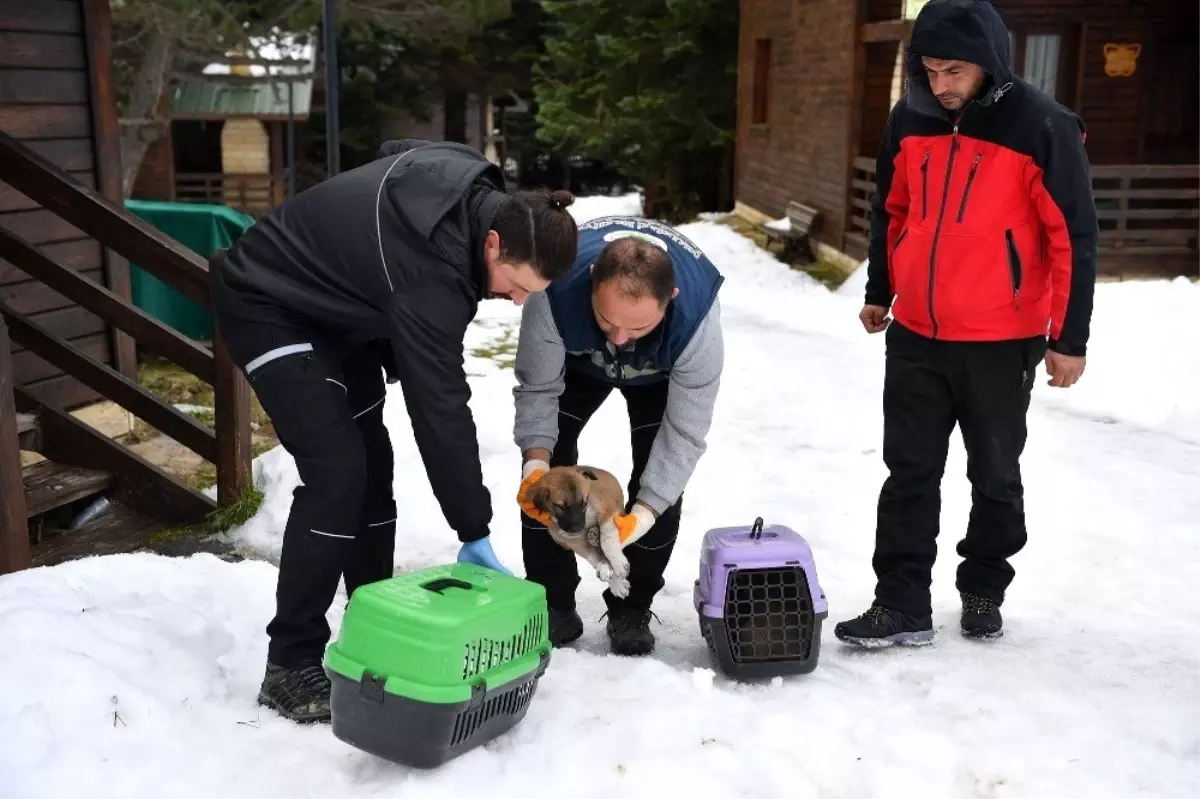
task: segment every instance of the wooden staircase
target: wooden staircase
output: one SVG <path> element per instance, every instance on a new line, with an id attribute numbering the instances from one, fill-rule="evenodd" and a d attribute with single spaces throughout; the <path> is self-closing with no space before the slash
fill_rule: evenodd
<path id="1" fill-rule="evenodd" d="M 0 225 L 0 257 L 121 331 L 142 348 L 168 359 L 214 387 L 216 424 L 211 429 L 160 399 L 125 374 L 100 361 L 0 301 L 0 574 L 88 555 L 128 551 L 138 547 L 163 526 L 198 522 L 219 505 L 236 501 L 250 484 L 250 445 L 249 386 L 218 338 L 211 348 L 185 337 L 136 307 L 128 299 L 58 263 L 16 233 Z M 211 308 L 209 270 L 204 259 L 111 202 L 8 135 L 0 132 L 0 179 L 72 225 L 207 308 Z M 217 466 L 218 497 L 216 502 L 60 408 L 50 405 L 14 383 L 11 354 L 14 341 Z M 92 522 L 71 526 L 80 513 L 101 496 L 108 500 L 110 508 Z M 46 459 L 22 468 L 21 450 L 38 453 Z"/>

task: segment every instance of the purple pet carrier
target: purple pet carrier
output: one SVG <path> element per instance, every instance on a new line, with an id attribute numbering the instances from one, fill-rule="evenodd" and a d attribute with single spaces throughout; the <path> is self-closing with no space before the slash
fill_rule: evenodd
<path id="1" fill-rule="evenodd" d="M 794 531 L 782 525 L 764 526 L 761 516 L 751 525 L 710 529 L 703 538 L 699 577 L 694 586 L 694 605 L 698 613 L 701 632 L 721 672 L 729 677 L 753 679 L 812 672 L 818 662 L 822 622 L 827 616 L 827 601 L 818 581 L 814 561 L 808 544 Z"/>

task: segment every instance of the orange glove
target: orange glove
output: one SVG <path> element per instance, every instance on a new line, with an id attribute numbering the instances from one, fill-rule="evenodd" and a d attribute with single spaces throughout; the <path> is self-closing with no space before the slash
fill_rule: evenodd
<path id="1" fill-rule="evenodd" d="M 631 513 L 615 516 L 613 520 L 618 529 L 620 544 L 624 547 L 636 541 L 646 534 L 653 525 L 657 518 L 652 510 L 639 502 L 635 504 Z"/>
<path id="2" fill-rule="evenodd" d="M 554 521 L 550 515 L 540 511 L 527 499 L 528 492 L 533 485 L 537 483 L 550 467 L 545 461 L 535 459 L 526 462 L 523 467 L 522 474 L 522 481 L 517 494 L 517 502 L 524 513 L 543 524 L 548 526 Z"/>

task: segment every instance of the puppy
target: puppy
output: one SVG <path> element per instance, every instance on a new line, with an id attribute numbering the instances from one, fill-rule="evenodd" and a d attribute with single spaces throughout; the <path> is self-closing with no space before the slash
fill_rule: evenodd
<path id="1" fill-rule="evenodd" d="M 551 517 L 552 522 L 548 527 L 550 535 L 559 545 L 576 553 L 594 567 L 598 578 L 608 583 L 614 595 L 620 598 L 627 597 L 629 590 L 629 563 L 622 550 L 618 529 L 612 519 L 624 511 L 624 496 L 622 488 L 614 476 L 605 470 L 586 466 L 560 466 L 551 468 L 529 489 L 528 500 L 535 508 Z"/>

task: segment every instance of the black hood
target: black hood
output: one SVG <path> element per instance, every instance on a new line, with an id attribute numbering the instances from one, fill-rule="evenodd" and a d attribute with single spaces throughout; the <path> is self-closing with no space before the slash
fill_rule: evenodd
<path id="1" fill-rule="evenodd" d="M 986 105 L 999 99 L 996 89 L 1006 87 L 1012 80 L 1010 45 L 1008 29 L 993 5 L 985 0 L 931 0 L 920 12 L 914 24 L 906 62 L 907 74 L 911 88 L 932 100 L 925 71 L 921 61 L 923 57 L 965 61 L 981 66 L 989 75 L 976 100 Z"/>

